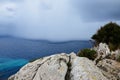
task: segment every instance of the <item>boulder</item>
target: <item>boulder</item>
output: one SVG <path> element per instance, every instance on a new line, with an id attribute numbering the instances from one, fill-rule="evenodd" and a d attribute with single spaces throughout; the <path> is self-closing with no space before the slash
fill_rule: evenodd
<path id="1" fill-rule="evenodd" d="M 110 54 L 111 53 L 109 48 L 107 44 L 105 43 L 100 43 L 98 46 L 93 48 L 97 53 L 99 58 L 101 56 L 103 58 L 104 58 Z"/>
<path id="2" fill-rule="evenodd" d="M 100 43 L 99 45 L 92 48 L 94 50 L 97 52 L 97 56 L 94 61 L 96 65 L 100 60 L 102 60 L 108 57 L 111 57 L 111 53 L 109 48 L 107 44 L 105 43 Z"/>
<path id="3" fill-rule="evenodd" d="M 16 80 L 64 80 L 67 70 L 68 66 L 67 68 L 67 64 L 69 60 L 69 56 L 66 54 L 61 54 L 59 55 L 54 55 L 47 57 L 42 58 L 35 61 L 27 64 L 18 71 L 20 72 L 18 72 L 12 77 L 11 77 L 7 80 L 12 80 L 10 79 Z M 14 79 L 13 78 L 14 76 Z"/>
<path id="4" fill-rule="evenodd" d="M 112 54 L 114 58 L 113 59 L 117 61 L 120 61 L 120 49 L 118 49 L 114 51 L 111 51 L 111 56 Z"/>
<path id="5" fill-rule="evenodd" d="M 86 58 L 81 57 L 80 59 L 80 57 L 77 57 L 72 61 L 71 65 L 72 63 L 71 70 L 71 79 L 69 80 L 109 80 L 104 76 L 103 75 L 100 69 L 96 66 L 95 65 L 93 62 Z"/>
<path id="6" fill-rule="evenodd" d="M 100 69 L 96 67 L 96 65 L 90 60 L 86 58 L 82 57 L 77 57 L 75 53 L 67 54 L 63 53 L 61 54 L 57 54 L 50 56 L 42 58 L 41 58 L 33 62 L 31 62 L 22 67 L 15 75 L 11 76 L 8 80 L 108 80 L 102 73 Z"/>

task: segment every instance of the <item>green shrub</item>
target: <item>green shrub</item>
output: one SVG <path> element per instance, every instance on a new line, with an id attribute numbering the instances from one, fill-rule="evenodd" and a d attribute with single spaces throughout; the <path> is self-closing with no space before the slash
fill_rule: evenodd
<path id="1" fill-rule="evenodd" d="M 114 44 L 110 43 L 108 45 L 111 51 L 112 50 L 114 51 L 119 48 L 118 44 Z"/>
<path id="2" fill-rule="evenodd" d="M 88 49 L 84 49 L 77 53 L 77 56 L 82 57 L 86 57 L 92 60 L 94 60 L 97 56 L 97 54 L 95 50 Z"/>
<path id="3" fill-rule="evenodd" d="M 94 39 L 97 44 L 98 44 L 102 42 L 103 43 L 104 43 L 108 44 L 110 49 L 112 50 L 116 50 L 116 49 L 120 48 L 120 26 L 118 24 L 110 22 L 110 23 L 107 24 L 99 29 L 96 33 L 96 35 L 95 33 L 92 37 L 93 41 Z"/>

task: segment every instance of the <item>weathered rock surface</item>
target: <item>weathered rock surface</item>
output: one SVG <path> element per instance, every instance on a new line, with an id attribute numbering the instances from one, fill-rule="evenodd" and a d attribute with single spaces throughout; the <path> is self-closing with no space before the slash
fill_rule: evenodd
<path id="1" fill-rule="evenodd" d="M 120 80 L 120 63 L 115 61 L 116 60 L 107 59 L 106 59 L 99 61 L 100 62 L 96 65 L 103 71 L 101 72 L 110 80 Z"/>
<path id="2" fill-rule="evenodd" d="M 81 58 L 77 57 L 73 60 L 71 70 L 71 76 L 72 76 L 70 80 L 109 80 L 105 77 L 104 77 L 100 70 L 99 71 L 98 67 L 95 66 L 93 62 L 86 58 L 82 58 L 81 56 Z"/>
<path id="3" fill-rule="evenodd" d="M 114 51 L 110 51 L 110 50 L 107 44 L 103 43 L 100 43 L 98 46 L 93 48 L 93 49 L 97 51 L 97 55 L 98 55 L 96 59 L 95 60 L 96 65 L 102 70 L 103 75 L 109 79 L 110 80 L 120 80 L 120 62 L 116 62 L 119 61 L 120 61 L 120 49 Z"/>
<path id="4" fill-rule="evenodd" d="M 9 79 L 10 80 L 14 77 L 14 80 L 64 80 L 67 70 L 68 66 L 67 68 L 67 64 L 69 60 L 69 56 L 66 54 L 63 54 L 59 55 L 54 55 L 47 57 L 42 58 L 35 61 L 31 63 L 29 63 L 22 68 L 21 68 L 19 72 L 14 75 L 14 76 Z"/>
<path id="5" fill-rule="evenodd" d="M 114 51 L 110 51 L 110 50 L 107 44 L 105 43 L 100 43 L 97 47 L 91 48 L 94 49 L 97 53 L 97 58 L 95 60 L 96 64 L 101 60 L 105 59 L 109 59 L 113 60 L 120 61 L 120 49 Z"/>
<path id="6" fill-rule="evenodd" d="M 111 54 L 110 50 L 107 44 L 105 43 L 100 43 L 98 46 L 93 48 L 96 52 L 97 52 L 98 56 L 96 59 L 102 58 L 102 59 Z"/>
<path id="7" fill-rule="evenodd" d="M 11 76 L 8 80 L 108 80 L 102 73 L 100 69 L 96 66 L 95 65 L 93 62 L 86 58 L 81 57 L 77 57 L 76 54 L 73 53 L 69 54 L 61 53 L 63 54 L 58 54 L 47 57 L 42 58 L 35 61 L 27 64 L 18 71 L 15 75 Z"/>
<path id="8" fill-rule="evenodd" d="M 120 61 L 120 49 L 113 51 L 111 51 L 111 56 L 112 54 L 113 60 L 115 60 Z"/>
<path id="9" fill-rule="evenodd" d="M 110 50 L 107 44 L 105 43 L 100 43 L 97 50 L 98 50 L 99 53 L 104 53 L 103 56 L 104 58 L 105 56 L 110 54 Z"/>

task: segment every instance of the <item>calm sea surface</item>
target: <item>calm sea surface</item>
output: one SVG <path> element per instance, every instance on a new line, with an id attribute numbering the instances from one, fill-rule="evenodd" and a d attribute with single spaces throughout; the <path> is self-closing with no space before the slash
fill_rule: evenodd
<path id="1" fill-rule="evenodd" d="M 53 42 L 42 40 L 29 40 L 16 38 L 6 37 L 0 37 L 0 80 L 7 80 L 7 78 L 11 75 L 15 73 L 24 65 L 30 61 L 30 60 L 35 59 L 42 57 L 47 56 L 54 54 L 65 52 L 65 53 L 76 52 L 76 53 L 80 50 L 86 48 L 90 48 L 92 47 L 92 43 L 91 42 L 86 40 L 87 41 L 81 40 L 83 41 L 74 41 L 58 42 Z"/>

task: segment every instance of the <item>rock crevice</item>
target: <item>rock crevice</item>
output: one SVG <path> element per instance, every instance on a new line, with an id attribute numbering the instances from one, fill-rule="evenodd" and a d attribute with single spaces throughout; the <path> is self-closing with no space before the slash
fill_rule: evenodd
<path id="1" fill-rule="evenodd" d="M 40 64 L 38 64 L 38 69 L 37 67 L 36 72 L 38 71 L 39 67 L 41 67 L 41 65 L 42 65 L 46 62 L 51 59 L 51 57 L 49 58 L 42 63 Z M 37 73 L 35 73 L 32 78 L 33 80 L 34 78 L 36 74 Z M 42 78 L 40 79 L 42 80 Z"/>
<path id="2" fill-rule="evenodd" d="M 65 80 L 72 80 L 70 78 L 71 66 L 71 56 L 69 56 L 69 62 L 67 64 L 68 67 L 67 72 L 65 76 Z"/>
<path id="3" fill-rule="evenodd" d="M 117 62 L 118 59 L 119 61 L 120 54 L 120 50 L 112 51 L 111 52 L 107 44 L 103 43 L 100 43 L 99 45 L 93 48 L 91 49 L 93 49 L 97 52 L 97 56 L 95 60 L 93 61 L 92 61 L 87 58 L 83 57 L 79 57 L 74 53 L 67 54 L 65 53 L 57 54 L 50 56 L 38 59 L 34 61 L 27 64 L 20 69 L 16 74 L 11 76 L 8 80 L 120 80 L 120 62 Z"/>
<path id="4" fill-rule="evenodd" d="M 63 54 L 58 54 L 42 58 L 35 61 L 27 64 L 20 69 L 15 75 L 11 76 L 8 80 L 108 80 L 102 73 L 100 69 L 96 66 L 95 66 L 94 62 L 93 62 L 86 58 L 81 57 L 77 57 L 75 53 L 68 54 L 62 53 Z"/>

